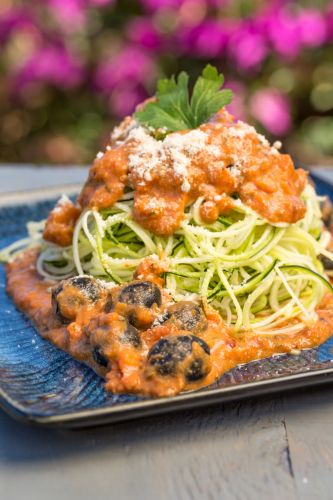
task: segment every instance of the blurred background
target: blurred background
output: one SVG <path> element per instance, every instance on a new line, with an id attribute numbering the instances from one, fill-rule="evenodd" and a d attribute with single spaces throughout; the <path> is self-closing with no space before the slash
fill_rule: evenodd
<path id="1" fill-rule="evenodd" d="M 266 0 L 0 0 L 0 162 L 25 162 L 63 164 L 89 163 L 106 141 L 113 125 L 124 116 L 132 112 L 136 104 L 155 91 L 156 78 L 185 70 L 195 78 L 207 62 L 214 64 L 225 74 L 227 85 L 234 90 L 234 101 L 228 108 L 237 117 L 251 122 L 272 139 L 282 138 L 285 148 L 299 164 L 333 164 L 333 2 L 324 0 L 308 1 Z"/>

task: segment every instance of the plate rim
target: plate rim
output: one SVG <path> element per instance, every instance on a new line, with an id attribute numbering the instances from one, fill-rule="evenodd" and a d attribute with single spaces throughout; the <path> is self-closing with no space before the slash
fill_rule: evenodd
<path id="1" fill-rule="evenodd" d="M 132 420 L 137 418 L 171 412 L 198 408 L 202 406 L 229 402 L 236 400 L 273 394 L 281 390 L 288 391 L 333 382 L 333 365 L 332 367 L 279 376 L 269 379 L 244 383 L 233 386 L 211 389 L 205 388 L 201 390 L 184 393 L 175 396 L 160 398 L 153 398 L 98 408 L 80 410 L 66 413 L 42 416 L 37 413 L 30 412 L 22 405 L 14 400 L 4 391 L 0 389 L 0 408 L 17 420 L 48 427 L 67 428 L 76 428 Z M 306 380 L 306 386 L 303 385 Z"/>

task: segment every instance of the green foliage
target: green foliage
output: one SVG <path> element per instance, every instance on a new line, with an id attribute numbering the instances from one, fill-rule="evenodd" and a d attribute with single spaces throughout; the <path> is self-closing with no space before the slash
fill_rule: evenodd
<path id="1" fill-rule="evenodd" d="M 204 69 L 201 76 L 198 78 L 194 86 L 191 98 L 189 96 L 189 87 L 188 89 L 189 78 L 187 72 L 181 72 L 176 80 L 174 76 L 172 78 L 159 80 L 157 86 L 156 101 L 150 102 L 141 110 L 135 113 L 135 117 L 143 124 L 154 129 L 163 129 L 167 132 L 171 132 L 188 129 L 193 129 L 205 122 L 211 117 L 220 109 L 231 102 L 232 98 L 232 92 L 226 89 L 220 90 L 224 82 L 223 74 L 219 74 L 216 68 L 208 64 Z"/>

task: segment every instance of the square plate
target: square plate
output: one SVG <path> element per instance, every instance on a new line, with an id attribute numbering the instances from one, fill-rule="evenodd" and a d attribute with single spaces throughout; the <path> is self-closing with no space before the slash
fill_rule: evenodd
<path id="1" fill-rule="evenodd" d="M 4 410 L 20 420 L 51 426 L 66 427 L 76 427 L 102 424 L 181 409 L 198 407 L 212 403 L 229 401 L 251 396 L 318 384 L 333 381 L 333 337 L 318 348 L 303 351 L 298 355 L 279 355 L 242 365 L 228 372 L 210 387 L 194 392 L 181 394 L 172 398 L 151 399 L 128 395 L 113 395 L 105 392 L 102 380 L 89 368 L 75 361 L 71 357 L 40 337 L 25 316 L 17 310 L 8 296 L 5 289 L 6 284 L 4 267 L 0 265 L 0 403 Z M 28 220 L 39 220 L 45 217 L 54 203 L 54 199 L 31 202 L 31 194 L 29 203 L 0 208 L 0 249 L 26 234 L 25 226 Z M 324 181 L 317 179 L 318 193 L 329 195 L 333 200 L 333 187 Z"/>

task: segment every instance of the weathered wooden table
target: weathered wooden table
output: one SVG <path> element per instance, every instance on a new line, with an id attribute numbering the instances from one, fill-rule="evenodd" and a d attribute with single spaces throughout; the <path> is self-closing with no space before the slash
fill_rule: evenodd
<path id="1" fill-rule="evenodd" d="M 0 499 L 44 500 L 71 499 L 87 500 L 104 498 L 111 500 L 181 500 L 276 499 L 333 500 L 333 386 L 274 396 L 157 417 L 99 428 L 76 431 L 57 431 L 21 425 L 0 411 L 0 458 Z M 0 168 L 0 192 L 5 192 L 64 183 L 65 175 L 63 170 L 20 170 L 18 166 L 4 170 Z M 80 182 L 85 174 L 79 170 L 65 170 L 70 183 Z M 17 195 L 0 195 L 0 202 L 12 202 Z"/>

